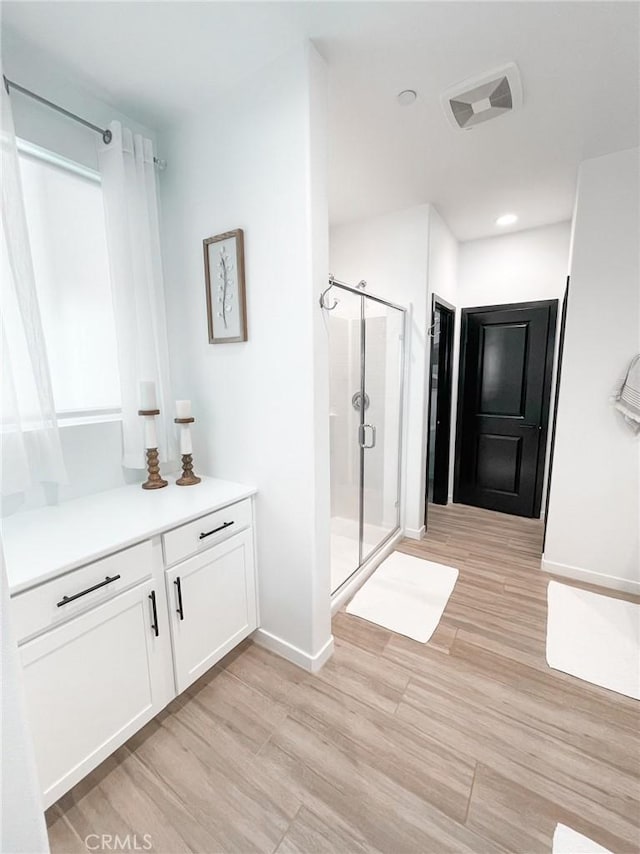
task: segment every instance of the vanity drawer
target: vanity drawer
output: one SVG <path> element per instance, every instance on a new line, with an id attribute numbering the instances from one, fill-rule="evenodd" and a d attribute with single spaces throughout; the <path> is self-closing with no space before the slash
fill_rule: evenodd
<path id="1" fill-rule="evenodd" d="M 187 524 L 168 532 L 163 535 L 163 547 L 166 566 L 170 566 L 216 544 L 250 526 L 252 522 L 252 511 L 250 498 L 209 514 Z"/>
<path id="2" fill-rule="evenodd" d="M 11 602 L 13 623 L 18 643 L 39 634 L 111 598 L 119 592 L 152 576 L 152 546 L 149 540 L 60 576 L 12 597 Z"/>

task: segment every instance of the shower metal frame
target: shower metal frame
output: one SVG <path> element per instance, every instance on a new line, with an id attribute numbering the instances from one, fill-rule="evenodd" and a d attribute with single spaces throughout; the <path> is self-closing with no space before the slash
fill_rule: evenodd
<path id="1" fill-rule="evenodd" d="M 407 308 L 338 280 L 331 276 L 329 280 L 329 286 L 320 296 L 320 306 L 330 312 L 338 305 L 335 299 L 332 306 L 325 303 L 325 296 L 334 286 L 360 297 L 360 400 L 365 401 L 366 375 L 366 327 L 365 300 L 367 299 L 401 312 L 401 321 L 399 375 L 397 488 L 396 505 L 396 525 L 367 555 L 363 554 L 364 536 L 364 512 L 365 458 L 364 427 L 369 426 L 365 422 L 366 406 L 361 406 L 359 412 L 360 422 L 358 426 L 359 466 L 359 476 L 358 563 L 348 577 L 331 593 L 334 597 L 349 583 L 353 581 L 355 574 L 385 546 L 401 529 L 401 512 L 403 479 L 402 474 L 404 427 L 404 409 Z"/>

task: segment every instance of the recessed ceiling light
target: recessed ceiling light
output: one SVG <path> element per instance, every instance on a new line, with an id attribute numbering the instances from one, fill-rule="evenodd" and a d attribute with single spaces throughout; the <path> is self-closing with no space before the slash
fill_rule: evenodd
<path id="1" fill-rule="evenodd" d="M 512 213 L 508 213 L 498 217 L 496 220 L 496 225 L 501 226 L 506 226 L 514 224 L 518 220 L 518 216 Z"/>
<path id="2" fill-rule="evenodd" d="M 417 97 L 417 93 L 413 90 L 408 89 L 402 91 L 398 94 L 397 99 L 398 103 L 402 106 L 407 106 L 412 104 L 416 101 Z"/>

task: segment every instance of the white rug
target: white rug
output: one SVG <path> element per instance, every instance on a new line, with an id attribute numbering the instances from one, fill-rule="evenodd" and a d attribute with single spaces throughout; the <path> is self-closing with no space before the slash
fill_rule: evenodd
<path id="1" fill-rule="evenodd" d="M 640 605 L 551 581 L 548 586 L 548 606 L 546 655 L 549 666 L 594 684 L 640 700 Z"/>
<path id="2" fill-rule="evenodd" d="M 611 854 L 611 852 L 593 841 L 572 829 L 562 824 L 558 824 L 554 832 L 552 854 Z"/>
<path id="3" fill-rule="evenodd" d="M 394 552 L 382 562 L 347 606 L 347 612 L 423 643 L 428 641 L 437 627 L 456 582 L 458 575 L 457 569 L 398 552 Z"/>

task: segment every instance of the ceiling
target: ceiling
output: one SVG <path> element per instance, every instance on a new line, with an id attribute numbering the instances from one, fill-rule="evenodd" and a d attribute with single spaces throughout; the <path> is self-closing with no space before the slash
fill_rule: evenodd
<path id="1" fill-rule="evenodd" d="M 3 23 L 121 111 L 158 130 L 203 106 L 304 38 L 312 38 L 330 66 L 330 216 L 334 224 L 425 202 L 434 202 L 460 241 L 498 233 L 495 218 L 509 210 L 520 215 L 515 230 L 570 219 L 574 202 L 577 167 L 583 159 L 639 145 L 639 5 L 634 2 L 358 2 L 9 2 L 2 3 Z M 452 129 L 440 106 L 440 94 L 451 85 L 513 60 L 520 66 L 524 94 L 522 109 L 465 132 Z M 418 100 L 408 108 L 397 105 L 396 94 L 407 87 L 418 91 Z"/>

